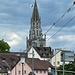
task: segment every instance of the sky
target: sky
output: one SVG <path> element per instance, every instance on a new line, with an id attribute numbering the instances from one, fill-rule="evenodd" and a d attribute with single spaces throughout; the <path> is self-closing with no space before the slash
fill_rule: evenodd
<path id="1" fill-rule="evenodd" d="M 75 5 L 73 6 L 72 7 L 74 0 L 36 0 L 37 2 L 37 3 L 39 14 L 41 18 L 41 25 L 43 33 L 45 33 L 56 21 L 57 22 L 56 25 L 50 30 L 48 32 L 46 35 L 46 46 L 49 47 L 49 46 L 53 48 L 51 49 L 61 48 L 66 50 L 70 50 L 75 52 L 75 18 L 73 19 L 72 19 L 75 15 Z M 4 39 L 4 41 L 5 41 L 9 44 L 11 48 L 10 49 L 11 52 L 24 51 L 26 50 L 26 37 L 29 36 L 30 22 L 31 17 L 32 15 L 33 7 L 30 6 L 33 4 L 34 4 L 34 0 L 0 0 L 0 40 Z M 60 31 L 55 36 L 54 34 L 67 23 L 68 22 L 70 22 Z M 57 21 L 64 13 L 65 13 L 64 17 L 61 18 L 58 22 Z M 69 7 L 71 7 L 71 10 L 70 11 L 66 13 L 66 12 Z M 50 38 L 51 37 L 53 38 Z"/>

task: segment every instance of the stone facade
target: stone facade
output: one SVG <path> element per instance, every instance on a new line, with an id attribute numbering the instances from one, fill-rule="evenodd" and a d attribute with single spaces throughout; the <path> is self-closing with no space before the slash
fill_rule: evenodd
<path id="1" fill-rule="evenodd" d="M 27 46 L 26 44 L 27 50 L 27 51 L 32 47 L 42 47 L 40 46 L 45 47 L 46 45 L 46 35 L 44 35 L 42 34 L 41 21 L 38 11 L 36 0 L 35 0 L 34 7 L 33 6 L 33 11 L 30 24 L 29 39 L 27 36 L 26 40 L 28 40 L 26 42 Z"/>

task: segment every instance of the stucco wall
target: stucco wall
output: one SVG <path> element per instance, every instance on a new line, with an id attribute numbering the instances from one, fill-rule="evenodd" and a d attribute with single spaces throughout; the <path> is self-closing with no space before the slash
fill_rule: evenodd
<path id="1" fill-rule="evenodd" d="M 17 62 L 19 63 L 12 69 L 14 70 L 12 70 L 10 75 L 22 75 L 22 63 L 21 62 Z M 24 71 L 24 75 L 27 75 L 30 73 L 31 69 L 26 62 L 25 64 L 23 64 Z M 26 70 L 26 74 L 25 73 Z M 20 73 L 19 74 L 19 72 L 20 72 Z"/>
<path id="2" fill-rule="evenodd" d="M 19 63 L 12 69 L 14 70 L 12 70 L 10 75 L 18 75 L 22 75 L 22 63 L 21 62 L 17 62 Z M 26 62 L 23 67 L 24 67 L 24 71 L 25 71 L 27 72 L 23 74 L 25 75 L 28 75 L 31 71 L 32 73 L 32 70 L 28 64 Z M 48 71 L 41 70 L 41 72 L 39 69 L 37 74 L 37 70 L 34 70 L 34 73 L 37 75 L 48 75 Z M 19 73 L 20 70 L 20 74 Z"/>

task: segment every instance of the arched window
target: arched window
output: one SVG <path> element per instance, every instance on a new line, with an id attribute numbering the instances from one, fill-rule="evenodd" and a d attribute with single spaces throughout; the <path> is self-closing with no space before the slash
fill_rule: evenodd
<path id="1" fill-rule="evenodd" d="M 38 35 L 38 29 L 37 31 L 37 37 Z"/>

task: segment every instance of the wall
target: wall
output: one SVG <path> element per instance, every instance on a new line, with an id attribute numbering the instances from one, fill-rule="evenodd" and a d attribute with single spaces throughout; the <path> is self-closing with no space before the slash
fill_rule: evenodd
<path id="1" fill-rule="evenodd" d="M 22 63 L 21 62 L 17 62 L 19 63 L 12 69 L 14 70 L 12 70 L 10 75 L 22 75 Z M 31 69 L 26 62 L 25 64 L 23 64 L 24 71 L 24 75 L 28 75 L 30 73 Z"/>
<path id="2" fill-rule="evenodd" d="M 41 59 L 41 58 L 38 53 L 37 53 L 33 47 L 32 47 L 28 53 L 28 58 L 32 58 L 32 51 L 34 51 L 34 58 L 38 58 Z"/>
<path id="3" fill-rule="evenodd" d="M 63 51 L 58 51 L 56 54 L 56 66 L 58 67 L 64 63 L 62 62 L 61 61 L 61 52 Z M 55 54 L 53 58 L 52 56 L 51 62 L 54 67 L 55 65 Z M 65 62 L 67 64 L 70 62 Z"/>
<path id="4" fill-rule="evenodd" d="M 19 63 L 12 69 L 14 70 L 12 70 L 10 75 L 22 75 L 22 63 L 21 62 L 17 62 Z M 24 75 L 28 75 L 31 71 L 32 73 L 32 70 L 28 65 L 26 62 L 23 67 L 24 67 Z M 43 71 L 45 70 L 39 71 L 41 70 L 34 70 L 34 73 L 37 75 L 48 75 L 48 71 Z M 26 74 L 25 72 L 26 70 Z M 38 71 L 38 74 L 37 72 Z M 20 72 L 20 73 L 19 74 L 19 72 Z"/>
<path id="5" fill-rule="evenodd" d="M 41 58 L 39 54 L 37 53 L 33 47 L 32 47 L 28 53 L 28 58 L 32 58 L 32 51 L 34 51 L 34 58 L 39 58 L 41 60 L 49 60 L 51 58 Z"/>

